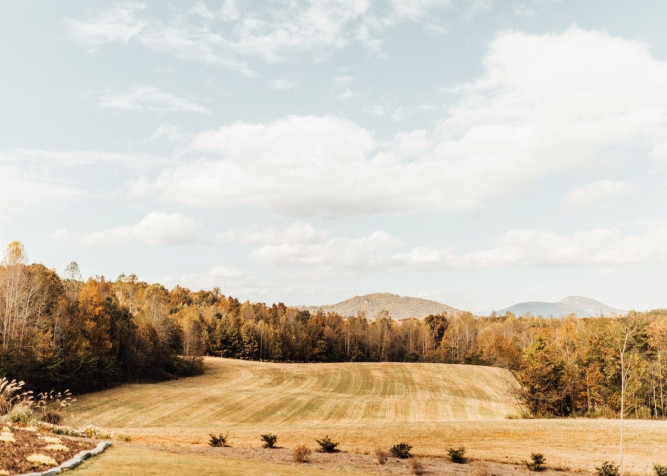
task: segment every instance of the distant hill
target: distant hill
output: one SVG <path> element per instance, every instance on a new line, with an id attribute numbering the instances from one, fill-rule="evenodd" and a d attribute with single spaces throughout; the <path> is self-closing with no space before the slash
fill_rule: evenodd
<path id="1" fill-rule="evenodd" d="M 459 312 L 457 309 L 438 302 L 414 297 L 405 297 L 388 293 L 376 293 L 360 296 L 356 296 L 336 304 L 319 306 L 304 306 L 303 308 L 315 313 L 320 307 L 325 313 L 330 312 L 335 312 L 343 316 L 357 315 L 361 311 L 365 312 L 367 318 L 374 319 L 380 311 L 384 310 L 388 311 L 391 317 L 398 320 L 411 317 L 420 318 L 424 317 L 430 314 L 437 314 L 444 311 L 451 312 Z"/>
<path id="2" fill-rule="evenodd" d="M 503 315 L 508 311 L 512 312 L 518 317 L 523 315 L 529 313 L 535 316 L 539 315 L 545 317 L 563 317 L 573 313 L 578 317 L 589 317 L 603 315 L 608 316 L 617 314 L 621 315 L 627 312 L 607 305 L 589 298 L 577 296 L 571 296 L 554 303 L 544 302 L 522 302 L 498 311 L 497 314 Z"/>

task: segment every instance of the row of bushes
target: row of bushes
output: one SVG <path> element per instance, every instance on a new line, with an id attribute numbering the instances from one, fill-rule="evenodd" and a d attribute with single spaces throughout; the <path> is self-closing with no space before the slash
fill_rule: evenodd
<path id="1" fill-rule="evenodd" d="M 383 465 L 387 462 L 389 454 L 395 458 L 406 459 L 414 457 L 411 452 L 412 446 L 405 442 L 401 442 L 392 446 L 388 452 L 378 447 L 374 453 L 378 464 Z M 545 456 L 541 453 L 531 453 L 530 461 L 523 461 L 529 470 L 539 472 L 547 469 Z M 610 461 L 605 461 L 600 467 L 596 467 L 598 476 L 619 476 L 619 465 Z M 320 448 L 318 451 L 324 453 L 333 453 L 338 452 L 339 442 L 334 442 L 328 435 L 321 439 L 316 441 Z M 464 464 L 469 461 L 465 456 L 465 447 L 451 447 L 447 449 L 449 459 L 455 463 Z M 312 451 L 303 444 L 293 449 L 292 456 L 294 462 L 305 463 Z M 227 446 L 228 434 L 210 434 L 209 445 L 216 447 Z M 277 435 L 271 434 L 260 435 L 264 448 L 276 448 Z M 414 474 L 423 474 L 423 467 L 419 461 L 413 460 L 410 466 Z M 667 466 L 655 464 L 654 469 L 656 476 L 667 476 Z"/>

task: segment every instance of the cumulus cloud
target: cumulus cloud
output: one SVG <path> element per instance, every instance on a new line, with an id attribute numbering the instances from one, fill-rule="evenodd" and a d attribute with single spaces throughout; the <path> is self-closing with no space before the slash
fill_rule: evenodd
<path id="1" fill-rule="evenodd" d="M 425 247 L 418 247 L 406 253 L 396 253 L 387 261 L 390 266 L 398 267 L 432 269 L 474 269 L 511 266 L 575 266 L 594 265 L 615 266 L 667 260 L 667 252 L 663 245 L 667 237 L 667 222 L 662 221 L 642 224 L 598 228 L 582 231 L 569 235 L 558 234 L 548 230 L 511 230 L 498 239 L 493 247 L 461 254 L 451 249 L 436 249 Z"/>
<path id="2" fill-rule="evenodd" d="M 365 236 L 352 238 L 332 236 L 327 232 L 299 222 L 284 228 L 267 228 L 253 227 L 246 230 L 227 232 L 219 237 L 225 242 L 254 247 L 249 255 L 259 263 L 286 266 L 304 266 L 321 270 L 343 270 L 354 273 L 395 270 L 478 269 L 509 267 L 614 266 L 629 265 L 650 262 L 667 261 L 667 252 L 663 245 L 667 239 L 667 221 L 658 221 L 622 224 L 614 226 L 593 228 L 569 234 L 560 234 L 550 230 L 521 229 L 511 230 L 496 238 L 492 246 L 464 251 L 454 248 L 438 248 L 419 246 L 401 251 L 406 246 L 400 239 L 380 229 Z"/>
<path id="3" fill-rule="evenodd" d="M 608 180 L 600 180 L 589 183 L 577 188 L 570 190 L 567 194 L 564 201 L 564 207 L 569 210 L 583 210 L 592 208 L 613 198 L 638 191 L 638 187 L 624 182 Z"/>
<path id="4" fill-rule="evenodd" d="M 210 114 L 207 109 L 187 99 L 162 91 L 158 88 L 147 86 L 138 86 L 125 93 L 104 95 L 100 100 L 100 104 L 104 107 L 125 110 L 148 111 L 157 111 L 161 112 L 172 111 L 196 112 Z"/>
<path id="5" fill-rule="evenodd" d="M 236 297 L 242 300 L 252 298 L 253 301 L 257 301 L 275 291 L 278 283 L 270 283 L 264 280 L 264 278 L 233 267 L 219 265 L 200 272 L 193 272 L 175 276 L 168 275 L 160 277 L 159 281 L 168 285 L 173 286 L 177 285 L 186 286 L 192 289 L 208 289 L 219 288 L 227 295 Z"/>
<path id="6" fill-rule="evenodd" d="M 310 243 L 286 243 L 260 246 L 250 253 L 253 258 L 264 263 L 283 264 L 313 265 L 327 267 L 332 266 L 350 268 L 375 268 L 381 265 L 382 256 L 380 252 L 400 244 L 400 240 L 383 231 L 375 231 L 366 237 L 358 238 L 331 238 L 320 242 Z"/>
<path id="7" fill-rule="evenodd" d="M 103 246 L 107 247 L 120 246 L 132 243 L 139 243 L 151 246 L 168 246 L 192 243 L 195 239 L 195 235 L 199 225 L 194 219 L 180 214 L 169 214 L 161 212 L 152 212 L 147 215 L 139 222 L 133 225 L 126 225 L 101 231 L 78 235 L 73 235 L 64 230 L 58 231 L 52 238 L 58 242 L 72 242 L 85 246 Z"/>
<path id="8" fill-rule="evenodd" d="M 328 235 L 327 231 L 317 229 L 308 224 L 301 222 L 296 222 L 286 227 L 271 227 L 255 225 L 245 230 L 231 230 L 218 234 L 217 239 L 222 242 L 238 244 L 247 246 L 266 245 L 292 244 L 301 243 L 314 243 L 323 241 Z"/>
<path id="9" fill-rule="evenodd" d="M 164 170 L 155 177 L 145 177 L 135 185 L 135 192 L 158 193 L 164 200 L 200 206 L 225 207 L 245 203 L 295 216 L 330 216 L 418 210 L 448 211 L 483 207 L 489 199 L 501 198 L 551 174 L 603 164 L 613 148 L 650 149 L 654 158 L 660 158 L 667 126 L 667 64 L 652 58 L 643 44 L 573 27 L 561 34 L 532 35 L 516 32 L 503 33 L 494 40 L 484 61 L 485 73 L 477 80 L 457 87 L 459 101 L 447 110 L 448 116 L 431 130 L 401 132 L 390 141 L 382 141 L 365 128 L 341 117 L 292 116 L 267 124 L 236 123 L 199 134 L 192 146 L 193 152 L 206 154 L 199 160 Z"/>

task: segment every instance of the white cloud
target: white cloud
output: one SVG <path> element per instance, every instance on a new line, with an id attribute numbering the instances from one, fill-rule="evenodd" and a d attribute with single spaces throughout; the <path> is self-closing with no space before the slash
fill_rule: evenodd
<path id="1" fill-rule="evenodd" d="M 288 264 L 311 265 L 327 267 L 332 266 L 350 268 L 374 268 L 380 265 L 382 257 L 378 252 L 400 245 L 400 240 L 383 231 L 376 231 L 364 238 L 333 238 L 313 243 L 302 243 L 296 242 L 262 246 L 252 251 L 251 256 L 255 259 L 264 263 L 279 264 L 284 265 Z"/>
<path id="2" fill-rule="evenodd" d="M 667 63 L 652 59 L 643 44 L 575 28 L 558 35 L 530 35 L 514 32 L 501 34 L 492 44 L 485 60 L 485 75 L 456 89 L 462 98 L 448 110 L 448 116 L 432 130 L 399 132 L 392 142 L 382 142 L 356 123 L 338 117 L 288 117 L 267 125 L 238 123 L 200 134 L 192 146 L 196 152 L 204 151 L 210 154 L 200 160 L 162 171 L 155 179 L 143 178 L 135 189 L 158 192 L 165 200 L 201 206 L 226 206 L 248 204 L 296 216 L 361 214 L 413 210 L 456 210 L 483 207 L 490 198 L 500 198 L 552 174 L 582 168 L 590 170 L 603 162 L 615 148 L 660 151 L 667 129 Z M 406 157 L 405 137 L 418 137 L 418 148 Z M 383 108 L 371 112 L 387 114 Z"/>
<path id="3" fill-rule="evenodd" d="M 388 262 L 391 266 L 411 268 L 434 268 L 475 269 L 495 267 L 524 266 L 615 266 L 660 261 L 667 261 L 667 250 L 664 246 L 667 235 L 667 221 L 591 229 L 564 236 L 548 230 L 511 230 L 501 237 L 493 247 L 486 249 L 460 254 L 451 249 L 434 249 L 426 247 L 417 247 L 407 253 L 394 254 Z"/>
<path id="4" fill-rule="evenodd" d="M 25 167 L 28 162 L 36 167 L 49 171 L 48 175 L 56 174 L 53 165 L 72 167 L 86 166 L 103 163 L 115 163 L 131 168 L 153 167 L 168 164 L 171 160 L 158 156 L 143 154 L 125 154 L 92 150 L 71 150 L 61 151 L 19 148 L 0 152 L 0 161 L 20 163 Z"/>
<path id="5" fill-rule="evenodd" d="M 392 16 L 398 19 L 407 19 L 412 21 L 416 21 L 421 19 L 431 10 L 435 8 L 449 8 L 452 4 L 452 0 L 391 0 L 390 4 L 392 12 Z"/>
<path id="6" fill-rule="evenodd" d="M 299 83 L 295 80 L 282 78 L 278 78 L 270 81 L 269 83 L 271 88 L 275 90 L 288 90 L 293 88 Z"/>
<path id="7" fill-rule="evenodd" d="M 171 8 L 171 18 L 162 21 L 151 16 L 151 11 L 142 3 L 126 2 L 103 10 L 83 20 L 70 20 L 68 24 L 71 35 L 80 41 L 95 48 L 108 43 L 127 44 L 135 40 L 151 50 L 169 52 L 182 60 L 195 60 L 210 64 L 221 64 L 250 75 L 255 75 L 243 58 L 256 57 L 268 62 L 286 61 L 305 54 L 318 59 L 353 43 L 361 44 L 375 52 L 380 52 L 383 31 L 405 21 L 420 21 L 428 17 L 427 12 L 450 8 L 451 2 L 447 0 L 395 0 L 386 12 L 382 5 L 374 5 L 368 0 L 291 0 L 271 3 L 267 5 L 257 2 L 236 2 L 228 0 L 218 9 L 212 9 L 200 2 L 193 8 Z"/>
<path id="8" fill-rule="evenodd" d="M 161 212 L 152 212 L 147 215 L 139 222 L 133 225 L 126 225 L 106 230 L 79 235 L 73 235 L 64 230 L 60 230 L 51 238 L 58 242 L 73 242 L 85 246 L 120 246 L 132 243 L 139 243 L 152 246 L 169 246 L 195 242 L 195 235 L 199 225 L 194 219 L 180 214 L 169 214 Z"/>
<path id="9" fill-rule="evenodd" d="M 564 202 L 565 208 L 569 210 L 583 210 L 592 208 L 613 198 L 627 194 L 636 192 L 639 190 L 637 186 L 623 182 L 608 180 L 599 180 L 584 185 L 578 188 L 570 190 L 566 196 Z"/>
<path id="10" fill-rule="evenodd" d="M 181 127 L 167 124 L 161 124 L 145 142 L 158 142 L 167 141 L 175 143 L 182 144 L 189 142 L 191 139 L 190 135 L 183 131 Z"/>
<path id="11" fill-rule="evenodd" d="M 240 300 L 252 298 L 253 301 L 258 301 L 272 292 L 275 292 L 277 285 L 268 283 L 261 277 L 256 276 L 237 268 L 226 266 L 215 266 L 207 271 L 187 273 L 176 277 L 168 275 L 160 277 L 159 282 L 172 286 L 178 285 L 185 286 L 191 289 L 212 289 L 216 287 L 220 288 L 221 292 L 228 296 L 233 296 Z"/>
<path id="12" fill-rule="evenodd" d="M 94 45 L 97 45 L 110 42 L 120 42 L 127 43 L 132 39 L 142 34 L 146 27 L 146 23 L 136 18 L 136 14 L 145 9 L 145 5 L 135 2 L 127 2 L 108 8 L 97 17 L 84 22 L 73 21 L 69 21 L 70 31 L 73 36 Z"/>
<path id="13" fill-rule="evenodd" d="M 216 238 L 220 241 L 250 246 L 263 245 L 272 245 L 321 242 L 326 239 L 327 235 L 326 231 L 316 229 L 310 225 L 302 222 L 296 222 L 291 225 L 283 228 L 255 225 L 245 230 L 230 230 L 219 234 Z"/>
<path id="14" fill-rule="evenodd" d="M 72 188 L 61 184 L 56 180 L 41 171 L 30 170 L 24 166 L 19 166 L 5 162 L 6 158 L 0 152 L 0 210 L 0 220 L 12 214 L 24 212 L 29 209 L 34 208 L 42 204 L 56 200 L 75 198 L 79 193 Z"/>
<path id="15" fill-rule="evenodd" d="M 148 86 L 139 86 L 132 89 L 128 93 L 106 95 L 101 98 L 100 103 L 103 107 L 126 110 L 149 111 L 158 111 L 162 112 L 171 111 L 175 111 L 196 112 L 210 114 L 207 109 L 187 99 L 164 92 L 157 88 Z"/>

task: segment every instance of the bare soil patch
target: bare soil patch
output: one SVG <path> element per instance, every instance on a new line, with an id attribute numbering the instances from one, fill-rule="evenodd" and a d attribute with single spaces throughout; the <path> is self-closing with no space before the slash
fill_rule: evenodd
<path id="1" fill-rule="evenodd" d="M 89 440 L 54 435 L 35 428 L 25 428 L 0 424 L 0 475 L 14 475 L 31 472 L 44 471 L 52 467 L 57 466 L 71 458 L 82 450 L 89 450 L 94 448 L 96 443 Z"/>

